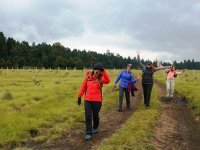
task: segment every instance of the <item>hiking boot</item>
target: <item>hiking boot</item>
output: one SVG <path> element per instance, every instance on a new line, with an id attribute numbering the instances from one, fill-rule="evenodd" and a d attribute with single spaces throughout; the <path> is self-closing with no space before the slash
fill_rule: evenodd
<path id="1" fill-rule="evenodd" d="M 118 109 L 119 112 L 122 112 L 122 109 Z"/>
<path id="2" fill-rule="evenodd" d="M 92 134 L 96 134 L 97 133 L 97 129 L 92 129 Z"/>
<path id="3" fill-rule="evenodd" d="M 90 134 L 86 134 L 85 139 L 85 141 L 90 141 L 92 137 Z"/>

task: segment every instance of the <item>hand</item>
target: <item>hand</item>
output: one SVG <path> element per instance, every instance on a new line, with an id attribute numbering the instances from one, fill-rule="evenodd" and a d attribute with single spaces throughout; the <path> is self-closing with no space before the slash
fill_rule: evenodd
<path id="1" fill-rule="evenodd" d="M 157 62 L 157 67 L 162 67 L 161 63 L 158 59 Z"/>
<path id="2" fill-rule="evenodd" d="M 78 98 L 77 102 L 79 106 L 81 103 L 81 97 L 78 97 Z"/>
<path id="3" fill-rule="evenodd" d="M 140 76 L 138 75 L 137 74 L 136 81 L 140 79 Z"/>
<path id="4" fill-rule="evenodd" d="M 140 56 L 140 51 L 135 52 L 137 53 L 137 56 Z"/>
<path id="5" fill-rule="evenodd" d="M 113 87 L 116 88 L 116 84 L 115 83 Z"/>

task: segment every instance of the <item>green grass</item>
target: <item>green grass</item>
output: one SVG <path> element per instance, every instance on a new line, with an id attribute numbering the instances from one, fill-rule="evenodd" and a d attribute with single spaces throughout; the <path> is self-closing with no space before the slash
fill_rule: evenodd
<path id="1" fill-rule="evenodd" d="M 20 70 L 8 71 L 5 70 L 1 72 L 1 76 L 0 80 L 1 86 L 0 92 L 3 96 L 5 92 L 9 92 L 12 96 L 12 99 L 7 100 L 2 98 L 0 100 L 0 119 L 1 117 L 0 126 L 0 144 L 3 145 L 7 144 L 14 143 L 31 140 L 39 142 L 49 140 L 56 138 L 61 135 L 61 132 L 70 128 L 80 126 L 80 124 L 74 122 L 79 122 L 83 121 L 84 116 L 82 107 L 78 107 L 76 104 L 76 96 L 81 83 L 85 74 L 80 71 L 75 72 L 75 71 L 66 72 L 64 71 L 33 71 L 35 70 L 25 71 Z"/>
<path id="2" fill-rule="evenodd" d="M 83 102 L 81 106 L 77 106 L 77 94 L 78 92 L 86 72 L 75 70 L 70 71 L 58 70 L 60 71 L 52 70 L 0 70 L 0 119 L 1 117 L 0 126 L 0 145 L 4 146 L 8 144 L 33 141 L 36 142 L 49 142 L 60 137 L 69 130 L 76 128 L 82 128 L 85 126 Z M 148 142 L 153 136 L 152 130 L 155 125 L 156 119 L 159 113 L 159 108 L 158 95 L 154 85 L 154 89 L 152 95 L 151 108 L 147 110 L 144 108 L 142 100 L 138 109 L 134 114 L 120 130 L 109 139 L 102 143 L 101 149 L 153 149 L 154 147 Z M 118 101 L 118 91 L 112 88 L 113 85 L 116 78 L 119 73 L 119 70 L 114 71 L 109 69 L 108 73 L 111 78 L 111 83 L 103 87 L 103 105 L 101 113 L 106 113 L 117 107 Z M 9 93 L 12 98 L 10 98 L 4 93 Z M 135 70 L 133 74 L 137 73 Z"/>
<path id="3" fill-rule="evenodd" d="M 109 138 L 102 142 L 100 146 L 99 145 L 99 150 L 120 150 L 124 149 L 131 150 L 139 150 L 154 149 L 156 148 L 152 145 L 151 145 L 149 141 L 153 138 L 153 130 L 155 126 L 157 117 L 158 117 L 160 109 L 160 105 L 159 101 L 158 92 L 157 93 L 155 85 L 152 92 L 151 103 L 151 108 L 147 110 L 144 106 L 143 101 L 141 101 L 139 106 L 137 110 L 121 128 L 114 134 Z"/>
<path id="4" fill-rule="evenodd" d="M 183 96 L 187 99 L 190 104 L 190 107 L 195 110 L 196 114 L 200 116 L 200 71 L 194 70 L 187 70 L 184 74 L 180 75 L 176 78 L 175 79 L 175 91 L 179 94 Z M 158 73 L 156 73 L 155 78 L 162 83 L 165 84 L 166 80 L 166 73 L 165 73 L 161 71 Z"/>
<path id="5" fill-rule="evenodd" d="M 84 113 L 83 102 L 84 98 L 82 98 L 82 106 L 77 106 L 77 96 L 79 89 L 86 74 L 86 71 L 74 70 L 69 71 L 61 70 L 0 70 L 0 119 L 1 117 L 0 126 L 0 145 L 6 145 L 8 144 L 33 141 L 38 142 L 51 141 L 62 136 L 66 132 L 74 128 L 80 128 L 84 127 Z M 118 99 L 118 91 L 115 91 L 112 87 L 119 72 L 119 70 L 114 71 L 110 69 L 108 72 L 111 78 L 111 83 L 103 86 L 103 106 L 101 112 L 109 111 L 115 107 Z"/>

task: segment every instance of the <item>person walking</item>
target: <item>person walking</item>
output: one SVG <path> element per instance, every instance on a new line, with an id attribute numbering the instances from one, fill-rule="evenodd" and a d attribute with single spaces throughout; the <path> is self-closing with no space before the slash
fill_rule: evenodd
<path id="1" fill-rule="evenodd" d="M 125 92 L 126 102 L 127 106 L 126 107 L 127 110 L 130 110 L 130 93 L 128 89 L 128 85 L 129 83 L 134 84 L 139 78 L 139 76 L 135 79 L 133 75 L 131 73 L 132 68 L 133 70 L 133 66 L 132 64 L 128 64 L 126 70 L 121 71 L 117 78 L 116 79 L 114 87 L 116 87 L 116 85 L 120 79 L 119 90 L 119 106 L 118 111 L 122 112 L 122 107 L 124 94 Z"/>
<path id="2" fill-rule="evenodd" d="M 167 73 L 166 86 L 166 98 L 169 99 L 169 98 L 173 98 L 174 92 L 175 78 L 178 76 L 176 75 L 180 75 L 185 72 L 185 70 L 181 71 L 182 72 L 176 71 L 176 67 L 175 66 L 171 66 L 169 69 L 165 69 L 166 73 Z"/>
<path id="3" fill-rule="evenodd" d="M 145 107 L 148 108 L 150 107 L 150 103 L 151 93 L 153 85 L 153 75 L 156 71 L 166 69 L 167 69 L 171 66 L 162 67 L 164 66 L 156 67 L 153 66 L 151 61 L 147 61 L 146 65 L 143 65 L 141 61 L 140 60 L 140 56 L 138 51 L 137 55 L 137 59 L 142 69 L 142 85 L 143 89 L 144 103 Z"/>
<path id="4" fill-rule="evenodd" d="M 78 100 L 77 102 L 79 106 L 81 103 L 81 98 L 84 94 L 84 105 L 85 113 L 86 129 L 85 141 L 91 140 L 92 136 L 93 133 L 94 135 L 97 131 L 99 124 L 99 114 L 102 104 L 102 99 L 103 101 L 102 94 L 102 90 L 103 84 L 107 84 L 110 82 L 110 78 L 109 76 L 101 64 L 95 64 L 92 72 L 90 71 L 87 72 L 81 87 L 78 94 Z"/>

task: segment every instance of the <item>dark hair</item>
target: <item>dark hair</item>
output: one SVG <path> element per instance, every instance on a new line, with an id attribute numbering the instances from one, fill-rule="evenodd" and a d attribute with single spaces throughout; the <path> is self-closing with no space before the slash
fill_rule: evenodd
<path id="1" fill-rule="evenodd" d="M 102 72 L 104 70 L 103 66 L 99 63 L 98 63 L 94 65 L 93 70 L 100 70 Z"/>
<path id="2" fill-rule="evenodd" d="M 172 71 L 173 66 L 174 67 L 176 71 L 176 67 L 173 65 L 171 66 L 170 66 L 169 70 L 166 71 L 166 73 L 170 73 L 168 72 Z"/>
<path id="3" fill-rule="evenodd" d="M 154 64 L 151 64 L 150 68 L 154 74 L 155 71 L 156 73 L 156 68 L 152 65 Z M 148 64 L 147 62 L 146 65 Z"/>
<path id="4" fill-rule="evenodd" d="M 172 65 L 170 68 L 172 71 L 173 67 L 174 67 L 176 71 L 176 66 Z"/>

